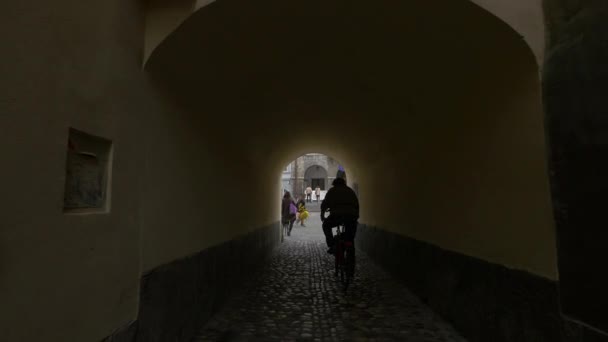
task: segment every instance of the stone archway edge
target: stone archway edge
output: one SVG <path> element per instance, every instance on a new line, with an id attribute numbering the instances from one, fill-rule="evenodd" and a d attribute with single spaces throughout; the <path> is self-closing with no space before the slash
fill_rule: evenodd
<path id="1" fill-rule="evenodd" d="M 460 0 L 469 1 L 484 9 L 504 22 L 521 35 L 535 56 L 538 65 L 542 68 L 545 46 L 545 30 L 542 0 Z M 196 12 L 215 2 L 217 0 L 176 0 L 172 1 L 160 0 L 153 0 L 148 2 L 146 10 L 146 28 L 144 40 L 144 50 L 143 65 L 145 66 L 149 58 L 160 44 L 180 25 Z"/>

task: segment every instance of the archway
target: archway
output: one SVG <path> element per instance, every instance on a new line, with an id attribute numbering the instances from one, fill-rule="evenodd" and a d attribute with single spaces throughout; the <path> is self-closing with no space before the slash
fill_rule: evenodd
<path id="1" fill-rule="evenodd" d="M 304 153 L 287 164 L 282 172 L 281 181 L 282 194 L 288 191 L 295 197 L 300 198 L 305 197 L 306 188 L 310 187 L 313 192 L 311 198 L 315 202 L 320 202 L 324 197 L 326 193 L 329 189 L 333 180 L 339 172 L 340 169 L 345 170 L 335 158 L 322 153 Z M 351 182 L 350 186 L 355 186 Z"/>
<path id="2" fill-rule="evenodd" d="M 304 179 L 305 186 L 314 189 L 318 187 L 322 190 L 327 190 L 329 182 L 328 181 L 328 174 L 326 170 L 323 166 L 317 165 L 313 165 L 306 169 Z"/>
<path id="3" fill-rule="evenodd" d="M 251 183 L 234 185 L 234 189 L 272 189 L 273 198 L 261 203 L 272 203 L 280 191 L 280 182 L 268 183 L 268 175 L 277 175 L 292 158 L 311 151 L 322 151 L 346 162 L 351 183 L 351 170 L 355 171 L 360 189 L 362 234 L 370 233 L 366 249 L 384 263 L 425 265 L 428 247 L 442 257 L 431 259 L 448 266 L 455 259 L 439 252 L 447 249 L 465 263 L 471 260 L 532 273 L 551 282 L 557 280 L 555 244 L 547 177 L 543 120 L 538 64 L 528 45 L 507 24 L 467 1 L 446 1 L 438 12 L 436 4 L 424 1 L 398 2 L 384 0 L 368 3 L 331 4 L 309 3 L 305 6 L 274 0 L 253 4 L 238 0 L 219 2 L 193 15 L 156 49 L 145 68 L 167 91 L 168 96 L 199 121 L 202 139 L 235 154 L 236 174 L 246 173 Z M 246 223 L 240 220 L 234 231 L 248 231 L 281 216 L 277 205 L 244 209 L 240 214 L 250 219 Z M 428 281 L 440 282 L 453 270 L 449 266 L 435 268 L 441 272 L 426 276 L 423 269 L 408 277 L 424 296 L 437 297 Z M 413 253 L 395 263 L 403 249 Z M 458 294 L 458 284 L 447 292 Z M 494 271 L 479 272 L 481 279 Z M 191 234 L 182 237 L 192 242 Z"/>
<path id="4" fill-rule="evenodd" d="M 138 275 L 130 271 L 140 266 L 143 273 L 165 270 L 193 255 L 205 259 L 205 251 L 240 246 L 215 256 L 224 263 L 256 243 L 233 242 L 245 236 L 273 245 L 269 235 L 280 215 L 273 203 L 280 186 L 275 177 L 287 161 L 302 152 L 327 150 L 345 162 L 360 177 L 362 205 L 361 221 L 372 227 L 382 252 L 400 256 L 396 241 L 410 239 L 457 255 L 532 273 L 555 281 L 556 274 L 545 180 L 542 115 L 536 62 L 528 47 L 510 27 L 468 1 L 444 1 L 441 10 L 428 1 L 320 2 L 295 3 L 266 0 L 259 2 L 220 1 L 186 20 L 154 52 L 146 65 L 146 77 L 131 72 L 135 54 L 125 47 L 114 53 L 117 41 L 124 45 L 132 39 L 109 40 L 104 47 L 118 69 L 106 75 L 124 75 L 125 87 L 110 88 L 117 80 L 100 76 L 101 91 L 124 92 L 124 102 L 105 106 L 82 124 L 108 129 L 108 136 L 117 142 L 115 184 L 131 184 L 134 190 L 116 194 L 114 217 L 124 240 L 141 242 L 141 252 L 128 254 L 130 281 L 117 284 L 104 299 L 123 293 L 136 294 Z M 132 318 L 134 295 L 130 296 L 113 319 Z M 104 67 L 105 59 L 83 58 L 81 70 L 96 71 L 86 63 Z M 143 315 L 137 331 L 156 328 L 155 320 Z M 103 221 L 97 221 L 99 237 L 123 242 L 122 236 L 104 234 Z M 217 268 L 217 273 L 190 282 L 200 289 L 205 279 L 224 279 Z M 166 313 L 174 318 L 187 315 L 188 305 L 174 305 L 181 311 Z M 83 94 L 80 106 L 68 112 L 86 112 L 89 95 Z M 159 297 L 143 296 L 142 306 L 149 308 L 148 298 L 168 298 L 159 284 Z M 111 114 L 137 112 L 136 108 L 145 108 L 141 117 L 115 116 Z M 122 209 L 121 202 L 139 208 L 137 217 Z M 62 112 L 55 123 L 63 125 L 75 120 Z M 145 128 L 142 141 L 134 139 L 133 131 Z M 115 251 L 104 267 L 118 264 Z M 124 167 L 129 156 L 142 158 Z M 74 79 L 97 80 L 87 74 Z M 57 90 L 72 94 L 73 86 Z M 48 141 L 63 141 L 59 137 L 50 136 Z M 419 265 L 430 262 L 421 255 Z M 92 308 L 94 298 L 85 297 Z M 130 244 L 124 253 L 136 250 Z M 195 298 L 183 290 L 184 298 Z M 117 36 L 122 26 L 111 32 Z M 136 184 L 142 184 L 141 197 Z M 43 198 L 58 198 L 55 193 Z M 147 282 L 160 277 L 146 277 Z"/>
<path id="5" fill-rule="evenodd" d="M 509 1 L 510 6 L 505 6 L 502 1 L 488 0 L 466 0 L 484 9 L 506 23 L 522 36 L 534 53 L 539 66 L 541 65 L 544 57 L 545 40 L 544 19 L 541 1 L 517 0 Z M 146 19 L 145 38 L 144 45 L 145 49 L 143 62 L 145 66 L 148 58 L 161 43 L 183 22 L 198 11 L 207 10 L 203 7 L 213 4 L 216 0 L 177 0 L 169 2 L 156 0 L 147 2 L 145 11 Z"/>

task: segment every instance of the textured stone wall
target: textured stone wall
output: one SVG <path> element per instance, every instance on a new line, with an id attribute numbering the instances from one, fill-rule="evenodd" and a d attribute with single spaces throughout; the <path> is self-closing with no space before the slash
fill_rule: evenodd
<path id="1" fill-rule="evenodd" d="M 545 8 L 549 37 L 544 72 L 544 98 L 546 113 L 546 124 L 550 145 L 550 169 L 555 218 L 557 229 L 561 301 L 564 313 L 608 332 L 608 317 L 605 313 L 608 306 L 608 275 L 601 266 L 608 257 L 608 218 L 605 205 L 608 189 L 608 0 L 575 0 L 571 1 L 545 0 Z"/>
<path id="2" fill-rule="evenodd" d="M 154 269 L 144 275 L 141 282 L 139 315 L 137 321 L 106 338 L 103 342 L 145 342 L 190 341 L 200 327 L 211 315 L 217 311 L 243 280 L 262 264 L 278 242 L 278 223 L 277 223 L 244 236 L 205 250 L 195 255 L 172 262 Z"/>
<path id="3" fill-rule="evenodd" d="M 608 338 L 585 327 L 564 319 L 559 312 L 558 292 L 556 282 L 525 272 L 511 269 L 458 253 L 442 249 L 433 245 L 370 226 L 360 225 L 357 238 L 357 247 L 365 252 L 377 263 L 401 281 L 437 312 L 449 321 L 471 342 L 607 342 Z"/>

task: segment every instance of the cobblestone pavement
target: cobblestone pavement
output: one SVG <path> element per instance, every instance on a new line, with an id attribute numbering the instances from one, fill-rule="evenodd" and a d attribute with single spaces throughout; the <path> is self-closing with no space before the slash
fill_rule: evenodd
<path id="1" fill-rule="evenodd" d="M 194 341 L 396 341 L 429 342 L 444 341 L 467 342 L 432 312 L 406 289 L 373 264 L 363 253 L 357 251 L 357 265 L 355 279 L 345 294 L 336 279 L 333 270 L 333 259 L 327 254 L 318 214 L 313 212 L 305 227 L 295 226 L 291 236 L 279 247 L 267 266 L 245 285 L 241 292 L 233 297 L 226 306 L 203 327 Z"/>

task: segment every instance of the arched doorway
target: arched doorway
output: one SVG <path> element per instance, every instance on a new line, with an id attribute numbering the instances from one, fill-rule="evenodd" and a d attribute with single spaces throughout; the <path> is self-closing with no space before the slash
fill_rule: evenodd
<path id="1" fill-rule="evenodd" d="M 283 196 L 288 190 L 294 198 L 301 198 L 305 196 L 305 190 L 309 187 L 313 190 L 312 199 L 315 202 L 322 201 L 325 195 L 332 185 L 332 183 L 340 169 L 344 170 L 339 161 L 323 153 L 306 153 L 296 158 L 283 168 L 281 176 L 281 196 Z M 319 189 L 318 196 L 316 190 L 317 186 Z"/>
<path id="2" fill-rule="evenodd" d="M 327 190 L 328 182 L 328 175 L 327 170 L 323 167 L 319 165 L 313 165 L 308 168 L 305 172 L 305 186 L 310 186 L 312 189 L 316 189 L 318 187 L 322 190 Z"/>

